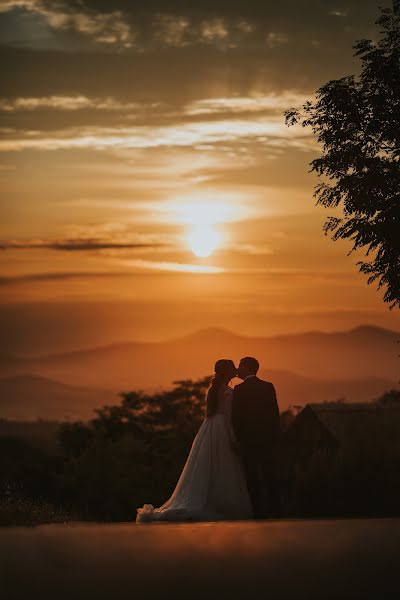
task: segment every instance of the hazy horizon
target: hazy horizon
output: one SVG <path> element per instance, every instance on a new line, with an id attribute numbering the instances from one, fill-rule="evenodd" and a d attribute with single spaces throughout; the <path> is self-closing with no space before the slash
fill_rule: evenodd
<path id="1" fill-rule="evenodd" d="M 284 410 L 291 405 L 300 405 L 344 399 L 348 402 L 369 402 L 388 391 L 399 387 L 398 341 L 400 333 L 368 326 L 357 329 L 331 333 L 312 332 L 292 335 L 261 337 L 242 336 L 225 329 L 201 329 L 182 337 L 173 336 L 170 340 L 152 344 L 126 339 L 121 343 L 76 347 L 65 353 L 35 353 L 31 356 L 2 354 L 0 362 L 1 417 L 32 420 L 39 419 L 90 418 L 93 410 L 104 404 L 116 403 L 122 390 L 144 390 L 149 393 L 172 388 L 177 381 L 202 379 L 212 374 L 215 361 L 222 357 L 232 358 L 237 365 L 240 357 L 248 355 L 256 356 L 260 363 L 259 377 L 273 382 L 277 391 L 279 407 Z M 240 382 L 234 378 L 232 386 Z"/>
<path id="2" fill-rule="evenodd" d="M 112 312 L 108 303 L 81 303 L 76 307 L 72 304 L 41 303 L 26 305 L 0 305 L 0 321 L 2 325 L 0 339 L 0 353 L 21 356 L 32 356 L 68 352 L 127 342 L 166 342 L 195 334 L 207 330 L 222 330 L 241 337 L 262 338 L 313 333 L 345 333 L 361 327 L 376 327 L 400 334 L 400 320 L 393 318 L 393 323 L 384 319 L 373 319 L 374 315 L 367 321 L 355 321 L 352 314 L 331 314 L 331 322 L 327 321 L 328 314 L 312 315 L 298 319 L 295 314 L 289 317 L 285 314 L 259 318 L 259 323 L 248 324 L 225 318 L 222 322 L 204 319 L 192 320 L 192 306 L 181 308 L 182 319 L 178 322 L 165 319 L 165 314 L 152 310 L 148 304 L 139 308 L 128 303 L 119 303 Z"/>

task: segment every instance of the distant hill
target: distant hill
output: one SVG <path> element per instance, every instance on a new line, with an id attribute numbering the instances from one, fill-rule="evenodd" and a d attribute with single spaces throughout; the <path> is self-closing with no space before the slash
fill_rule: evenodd
<path id="1" fill-rule="evenodd" d="M 330 402 L 341 399 L 347 402 L 369 402 L 380 395 L 385 391 L 396 387 L 394 382 L 380 378 L 368 377 L 361 379 L 346 379 L 318 380 L 296 375 L 289 372 L 272 370 L 267 372 L 261 372 L 259 377 L 272 381 L 277 391 L 278 401 L 281 411 L 287 408 L 291 405 L 304 405 L 310 403 Z"/>
<path id="2" fill-rule="evenodd" d="M 263 368 L 289 371 L 307 377 L 322 379 L 356 379 L 371 376 L 398 381 L 400 374 L 399 345 L 400 333 L 375 327 L 364 326 L 347 332 L 329 333 L 316 332 L 261 338 L 240 336 L 224 330 L 216 329 L 203 330 L 188 336 L 164 342 L 130 342 L 60 354 L 24 359 L 20 357 L 0 356 L 0 376 L 4 377 L 24 373 L 30 373 L 70 382 L 75 385 L 88 385 L 92 387 L 109 387 L 132 385 L 151 386 L 164 385 L 179 377 L 200 376 L 212 372 L 215 360 L 221 357 L 230 357 L 237 361 L 240 357 L 248 354 L 257 356 Z"/>
<path id="3" fill-rule="evenodd" d="M 94 409 L 107 404 L 117 404 L 119 400 L 118 394 L 111 391 L 86 388 L 68 385 L 42 377 L 25 375 L 0 380 L 0 420 L 33 421 L 40 419 L 56 421 L 68 420 L 87 420 L 94 416 Z M 273 382 L 276 387 L 280 409 L 284 410 L 290 405 L 299 405 L 336 400 L 340 398 L 354 402 L 366 402 L 392 387 L 391 381 L 375 378 L 367 378 L 359 380 L 315 380 L 288 372 L 271 370 L 267 372 L 260 371 L 260 376 Z"/>
<path id="4" fill-rule="evenodd" d="M 366 401 L 388 389 L 396 387 L 400 374 L 399 345 L 400 333 L 370 326 L 364 326 L 346 332 L 328 333 L 315 332 L 262 338 L 240 336 L 222 329 L 206 329 L 178 339 L 158 343 L 130 342 L 60 354 L 30 358 L 0 356 L 0 376 L 8 379 L 0 384 L 0 406 L 9 411 L 11 397 L 28 398 L 27 391 L 38 411 L 47 406 L 58 415 L 69 407 L 75 412 L 85 407 L 102 405 L 104 397 L 109 403 L 111 394 L 107 389 L 117 392 L 124 390 L 143 389 L 153 390 L 162 387 L 170 386 L 172 381 L 183 378 L 196 378 L 212 373 L 214 362 L 221 357 L 233 358 L 236 362 L 241 356 L 254 355 L 259 359 L 264 377 L 273 380 L 279 389 L 281 406 L 294 403 L 317 402 L 345 397 L 350 401 Z M 17 378 L 26 373 L 31 373 L 32 380 Z M 54 408 L 58 402 L 62 408 Z M 69 382 L 67 386 L 58 382 Z"/>
<path id="5" fill-rule="evenodd" d="M 35 420 L 40 418 L 49 420 L 86 419 L 93 417 L 93 409 L 108 403 L 109 404 L 118 402 L 117 396 L 112 392 L 68 385 L 39 376 L 21 375 L 0 380 L 0 418 L 14 420 Z"/>

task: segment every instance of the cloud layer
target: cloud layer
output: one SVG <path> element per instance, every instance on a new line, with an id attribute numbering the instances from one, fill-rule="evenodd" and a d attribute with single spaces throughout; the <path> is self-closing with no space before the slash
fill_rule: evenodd
<path id="1" fill-rule="evenodd" d="M 334 0 L 318 0 L 313 3 L 311 14 L 309 3 L 304 0 L 285 0 L 279 3 L 264 3 L 254 0 L 228 2 L 224 0 L 204 1 L 198 4 L 179 1 L 169 2 L 167 6 L 159 0 L 153 0 L 145 3 L 117 1 L 112 3 L 112 8 L 100 0 L 75 1 L 57 0 L 4 0 L 0 7 L 0 13 L 6 14 L 29 15 L 42 19 L 48 28 L 55 32 L 68 32 L 89 38 L 99 46 L 109 46 L 124 51 L 132 49 L 141 52 L 159 47 L 184 48 L 195 45 L 212 45 L 223 50 L 250 44 L 272 50 L 291 43 L 294 34 L 318 43 L 322 41 L 317 30 L 322 27 L 333 35 L 344 28 L 343 21 L 348 28 L 360 22 L 360 16 L 366 23 L 377 6 L 373 0 L 365 0 L 362 6 L 355 0 L 348 0 L 339 4 Z"/>
<path id="2" fill-rule="evenodd" d="M 108 250 L 135 250 L 158 249 L 164 247 L 164 244 L 158 243 L 133 243 L 127 242 L 109 241 L 87 238 L 80 238 L 78 239 L 68 239 L 48 241 L 44 240 L 22 241 L 12 241 L 0 242 L 0 250 L 25 250 L 29 249 L 42 250 L 54 250 L 74 252 Z"/>
<path id="3" fill-rule="evenodd" d="M 117 44 L 127 48 L 131 47 L 134 39 L 134 35 L 122 12 L 118 10 L 106 13 L 89 9 L 85 4 L 79 3 L 81 8 L 75 7 L 73 2 L 41 0 L 4 0 L 0 5 L 0 13 L 5 13 L 16 10 L 25 12 L 42 17 L 51 29 L 58 31 L 70 30 L 89 37 L 101 44 Z"/>

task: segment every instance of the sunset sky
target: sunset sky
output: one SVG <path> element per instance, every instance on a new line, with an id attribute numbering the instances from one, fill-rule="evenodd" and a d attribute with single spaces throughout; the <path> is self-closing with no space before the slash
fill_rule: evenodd
<path id="1" fill-rule="evenodd" d="M 357 256 L 347 256 L 350 246 L 345 242 L 333 242 L 321 232 L 326 212 L 316 206 L 312 194 L 316 182 L 307 165 L 320 152 L 315 140 L 302 127 L 286 128 L 282 112 L 312 97 L 316 89 L 330 79 L 357 72 L 360 62 L 352 57 L 352 45 L 357 38 L 377 38 L 378 5 L 389 6 L 389 0 L 271 0 L 155 1 L 92 1 L 0 0 L 2 90 L 0 98 L 1 260 L 0 351 L 21 353 L 48 352 L 129 339 L 164 339 L 208 327 L 224 327 L 243 334 L 262 336 L 315 329 L 329 331 L 370 323 L 400 330 L 399 311 L 390 311 L 375 288 L 356 269 Z"/>

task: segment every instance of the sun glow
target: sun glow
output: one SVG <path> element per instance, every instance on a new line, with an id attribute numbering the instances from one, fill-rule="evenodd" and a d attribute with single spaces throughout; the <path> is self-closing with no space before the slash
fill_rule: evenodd
<path id="1" fill-rule="evenodd" d="M 244 208 L 244 198 L 236 192 L 223 193 L 212 190 L 185 194 L 181 196 L 168 199 L 163 208 L 169 221 L 191 226 L 195 228 L 203 226 L 212 226 L 239 221 L 243 216 L 248 214 L 248 207 Z"/>
<path id="2" fill-rule="evenodd" d="M 217 248 L 221 242 L 221 234 L 211 226 L 207 225 L 203 225 L 195 228 L 190 231 L 187 236 L 187 240 L 192 251 L 197 257 L 209 257 Z"/>
<path id="3" fill-rule="evenodd" d="M 234 192 L 229 194 L 211 191 L 199 193 L 192 193 L 171 199 L 162 207 L 166 214 L 166 220 L 184 226 L 184 237 L 188 246 L 196 257 L 204 258 L 208 257 L 226 241 L 228 224 L 240 221 L 247 213 L 244 209 L 241 196 Z"/>

